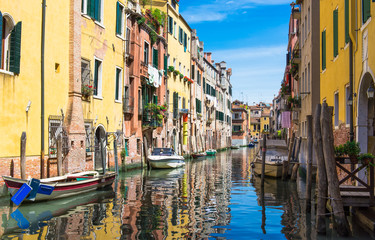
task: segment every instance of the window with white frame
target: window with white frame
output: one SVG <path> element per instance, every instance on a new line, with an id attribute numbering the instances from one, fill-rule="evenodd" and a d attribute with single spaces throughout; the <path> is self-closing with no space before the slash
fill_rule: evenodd
<path id="1" fill-rule="evenodd" d="M 117 2 L 116 5 L 116 33 L 118 36 L 125 37 L 123 36 L 124 34 L 124 9 L 125 9 L 123 4 L 119 2 Z"/>
<path id="2" fill-rule="evenodd" d="M 102 61 L 99 59 L 95 58 L 94 71 L 94 96 L 98 97 L 102 97 Z"/>
<path id="3" fill-rule="evenodd" d="M 115 80 L 115 100 L 117 101 L 121 101 L 121 97 L 122 91 L 121 92 L 122 86 L 121 88 L 122 84 L 122 69 L 118 67 L 116 67 Z"/>
<path id="4" fill-rule="evenodd" d="M 173 33 L 174 38 L 176 38 L 177 26 L 176 20 L 175 22 L 174 20 Z"/>
<path id="5" fill-rule="evenodd" d="M 334 98 L 334 124 L 335 126 L 339 126 L 339 93 L 337 93 L 339 92 L 335 93 Z"/>
<path id="6" fill-rule="evenodd" d="M 0 69 L 18 74 L 20 73 L 21 36 L 22 22 L 15 24 L 12 17 L 7 14 L 3 15 L 0 11 Z"/>
<path id="7" fill-rule="evenodd" d="M 103 0 L 82 0 L 82 5 L 81 9 L 82 13 L 90 17 L 100 23 L 104 22 L 103 21 Z"/>
<path id="8" fill-rule="evenodd" d="M 143 61 L 144 59 L 144 64 L 148 65 L 149 61 L 149 46 L 148 42 L 145 41 L 144 44 L 144 56 Z"/>
<path id="9" fill-rule="evenodd" d="M 348 104 L 348 100 L 350 96 L 350 90 L 349 86 L 350 85 L 346 86 L 345 90 L 346 94 L 345 92 L 346 100 L 346 124 L 350 124 L 350 105 Z"/>
<path id="10" fill-rule="evenodd" d="M 310 92 L 310 83 L 311 85 L 310 80 L 310 63 L 308 63 L 307 74 L 307 92 Z"/>

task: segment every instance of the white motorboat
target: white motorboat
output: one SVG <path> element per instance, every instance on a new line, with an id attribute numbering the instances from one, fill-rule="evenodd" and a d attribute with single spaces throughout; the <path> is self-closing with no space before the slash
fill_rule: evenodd
<path id="1" fill-rule="evenodd" d="M 148 158 L 149 163 L 152 168 L 164 169 L 169 168 L 177 168 L 185 165 L 184 157 L 179 155 L 171 148 L 155 148 L 152 153 Z"/>

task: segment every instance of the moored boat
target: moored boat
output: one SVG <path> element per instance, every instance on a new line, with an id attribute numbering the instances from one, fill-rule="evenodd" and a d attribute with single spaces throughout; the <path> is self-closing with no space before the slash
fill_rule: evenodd
<path id="1" fill-rule="evenodd" d="M 116 176 L 116 172 L 108 172 L 102 175 L 95 171 L 88 171 L 56 177 L 40 179 L 40 186 L 51 187 L 54 190 L 49 194 L 51 195 L 45 194 L 36 194 L 34 201 L 41 201 L 57 199 L 71 196 L 80 194 L 98 189 L 112 184 Z M 8 176 L 2 176 L 4 181 L 10 192 L 13 197 L 23 185 L 28 183 L 29 180 L 10 177 Z"/>
<path id="2" fill-rule="evenodd" d="M 162 169 L 171 168 L 177 168 L 185 165 L 184 157 L 179 155 L 171 148 L 155 148 L 152 153 L 148 158 L 149 163 L 152 168 Z"/>
<path id="3" fill-rule="evenodd" d="M 288 155 L 288 150 L 284 140 L 269 140 L 267 143 L 267 148 L 265 162 L 265 176 L 270 177 L 278 178 L 282 176 L 282 171 L 283 161 L 287 161 Z M 259 151 L 255 159 L 252 163 L 253 170 L 256 175 L 261 175 L 262 167 L 262 151 Z"/>
<path id="4" fill-rule="evenodd" d="M 252 142 L 251 141 L 248 145 L 249 148 L 255 147 L 255 144 Z"/>
<path id="5" fill-rule="evenodd" d="M 192 154 L 193 159 L 198 159 L 196 160 L 200 159 L 204 159 L 207 155 L 207 153 L 206 152 L 202 152 L 200 153 L 196 153 Z"/>
<path id="6" fill-rule="evenodd" d="M 237 145 L 233 145 L 232 144 L 231 149 L 239 149 L 241 147 Z"/>
<path id="7" fill-rule="evenodd" d="M 207 157 L 208 156 L 215 156 L 217 152 L 215 149 L 210 149 L 206 150 Z"/>

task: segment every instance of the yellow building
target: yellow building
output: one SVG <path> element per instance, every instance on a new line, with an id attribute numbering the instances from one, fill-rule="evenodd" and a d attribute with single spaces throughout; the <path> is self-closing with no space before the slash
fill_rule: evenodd
<path id="1" fill-rule="evenodd" d="M 168 138 L 168 142 L 180 153 L 187 152 L 188 148 L 189 123 L 188 118 L 188 114 L 190 110 L 191 99 L 190 98 L 191 84 L 189 80 L 191 71 L 191 55 L 190 51 L 191 43 L 191 35 L 192 29 L 179 12 L 179 3 L 175 0 L 154 0 L 152 3 L 152 7 L 157 8 L 164 12 L 167 12 L 168 24 L 168 34 L 167 38 L 168 42 L 168 95 L 168 101 L 170 114 L 167 127 L 169 131 Z"/>
<path id="2" fill-rule="evenodd" d="M 374 88 L 375 48 L 373 44 L 370 44 L 374 39 L 375 26 L 371 19 L 375 12 L 373 4 L 371 0 L 354 1 L 342 0 L 338 0 L 333 2 L 320 2 L 320 7 L 321 53 L 321 101 L 326 102 L 330 106 L 334 106 L 334 112 L 333 121 L 335 128 L 335 144 L 341 144 L 350 139 L 350 135 L 355 140 L 359 142 L 362 152 L 374 152 L 375 143 L 374 138 L 374 100 L 373 96 Z M 353 63 L 353 79 L 350 73 L 351 63 Z M 351 106 L 353 106 L 353 117 L 351 122 Z"/>
<path id="3" fill-rule="evenodd" d="M 270 129 L 270 119 L 269 121 L 270 113 L 270 109 L 268 108 L 263 108 L 262 115 L 261 113 L 260 123 L 261 133 L 269 133 Z"/>
<path id="4" fill-rule="evenodd" d="M 125 4 L 124 0 L 97 1 L 93 4 L 87 0 L 63 1 L 50 1 L 45 9 L 45 17 L 44 46 L 42 39 L 43 4 L 38 1 L 29 1 L 26 7 L 21 1 L 8 1 L 0 0 L 0 24 L 2 32 L 0 71 L 1 86 L 0 127 L 5 136 L 1 140 L 1 175 L 10 175 L 9 165 L 12 160 L 18 167 L 20 152 L 20 139 L 22 132 L 26 132 L 26 175 L 36 177 L 56 174 L 56 165 L 49 166 L 48 161 L 56 158 L 56 142 L 59 135 L 63 137 L 64 170 L 69 173 L 94 168 L 93 154 L 95 148 L 98 162 L 101 155 L 99 149 L 106 151 L 106 146 L 113 137 L 106 137 L 108 132 L 122 131 L 122 85 L 124 63 L 123 56 L 125 40 L 124 19 Z M 20 176 L 19 169 L 16 167 L 14 176 Z M 102 139 L 103 149 L 98 146 Z M 44 92 L 41 86 L 44 78 Z"/>
<path id="5" fill-rule="evenodd" d="M 95 5 L 94 11 L 90 10 L 88 5 L 88 0 L 84 0 L 83 3 L 81 22 L 81 67 L 83 118 L 84 116 L 86 135 L 86 149 L 88 160 L 95 151 L 96 164 L 101 157 L 100 150 L 100 141 L 104 142 L 109 150 L 113 151 L 113 137 L 105 137 L 111 133 L 122 132 L 123 121 L 122 108 L 124 69 L 125 69 L 124 52 L 126 28 L 125 23 L 125 11 L 126 1 L 122 0 L 99 1 L 101 5 Z M 93 85 L 94 89 L 85 97 L 85 89 Z"/>
<path id="6" fill-rule="evenodd" d="M 69 7 L 69 1 L 50 1 L 46 10 L 45 30 L 44 65 L 44 96 L 45 100 L 44 115 L 44 130 L 43 134 L 41 128 L 41 62 L 42 8 L 41 1 L 31 0 L 25 5 L 23 1 L 18 0 L 12 1 L 0 0 L 0 26 L 1 31 L 0 50 L 0 96 L 1 100 L 0 109 L 0 129 L 3 135 L 0 141 L 1 148 L 0 153 L 0 175 L 10 175 L 9 168 L 11 160 L 18 166 L 20 151 L 20 139 L 22 132 L 26 132 L 27 175 L 39 177 L 40 171 L 39 167 L 32 167 L 30 163 L 39 166 L 42 147 L 48 157 L 49 135 L 49 118 L 55 116 L 57 120 L 61 122 L 61 109 L 65 114 L 68 104 L 69 76 L 69 34 L 70 28 L 68 19 Z M 19 176 L 19 168 L 15 168 L 15 176 Z M 45 140 L 43 145 L 41 138 L 42 134 Z M 57 12 L 61 14 L 53 14 Z"/>

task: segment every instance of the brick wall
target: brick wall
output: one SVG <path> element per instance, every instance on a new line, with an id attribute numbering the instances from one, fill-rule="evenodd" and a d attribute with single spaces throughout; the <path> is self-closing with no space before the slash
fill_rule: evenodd
<path id="1" fill-rule="evenodd" d="M 349 141 L 350 137 L 350 129 L 348 126 L 347 128 L 345 123 L 341 123 L 337 129 L 334 129 L 333 133 L 334 137 L 334 145 L 336 146 L 344 144 L 348 141 Z"/>

